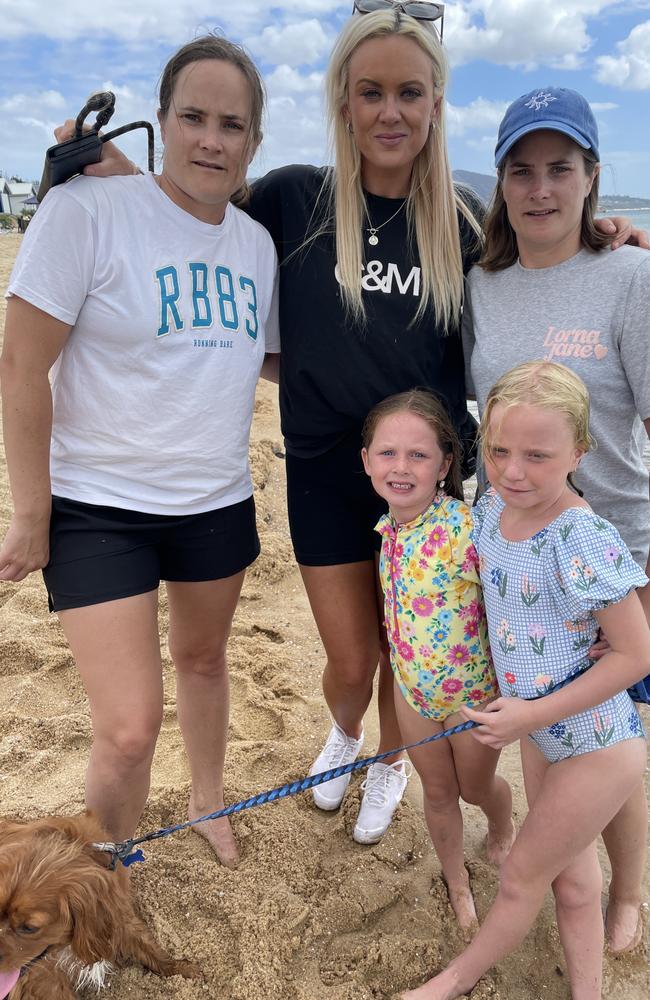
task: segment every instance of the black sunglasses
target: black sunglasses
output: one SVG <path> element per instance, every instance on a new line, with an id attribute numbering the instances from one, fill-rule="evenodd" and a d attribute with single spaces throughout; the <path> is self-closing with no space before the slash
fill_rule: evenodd
<path id="1" fill-rule="evenodd" d="M 441 42 L 443 37 L 444 15 L 444 4 L 432 3 L 425 0 L 354 0 L 353 13 L 366 14 L 372 13 L 382 10 L 396 9 L 407 15 L 419 20 L 432 21 L 430 22 L 440 21 L 439 34 Z"/>

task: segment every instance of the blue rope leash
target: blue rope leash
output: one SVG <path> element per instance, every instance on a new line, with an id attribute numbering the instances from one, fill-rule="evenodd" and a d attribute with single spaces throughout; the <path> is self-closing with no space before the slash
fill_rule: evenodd
<path id="1" fill-rule="evenodd" d="M 432 735 L 415 742 L 312 775 L 297 780 L 258 794 L 196 819 L 160 829 L 137 838 L 130 839 L 116 844 L 110 843 L 94 844 L 96 848 L 112 855 L 112 868 L 119 861 L 126 867 L 136 862 L 143 862 L 145 858 L 142 850 L 133 850 L 139 845 L 160 839 L 174 833 L 208 821 L 230 816 L 240 812 L 296 795 L 331 780 L 366 768 L 389 757 L 469 730 L 479 726 L 477 722 L 467 721 L 456 726 Z M 536 700 L 565 686 L 586 671 L 588 667 L 580 670 L 554 685 L 549 686 L 549 690 L 528 700 Z"/>

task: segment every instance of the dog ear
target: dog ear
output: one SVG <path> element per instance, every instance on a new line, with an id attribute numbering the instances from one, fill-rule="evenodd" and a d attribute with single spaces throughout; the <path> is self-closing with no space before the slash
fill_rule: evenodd
<path id="1" fill-rule="evenodd" d="M 120 919 L 119 905 L 116 895 L 116 873 L 106 869 L 89 855 L 84 863 L 76 862 L 74 874 L 67 885 L 61 899 L 61 904 L 71 929 L 71 948 L 76 957 L 84 964 L 90 965 L 98 961 L 114 959 L 115 922 Z"/>

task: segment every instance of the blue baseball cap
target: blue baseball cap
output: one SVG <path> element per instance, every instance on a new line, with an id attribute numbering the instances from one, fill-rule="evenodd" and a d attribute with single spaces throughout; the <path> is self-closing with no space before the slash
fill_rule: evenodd
<path id="1" fill-rule="evenodd" d="M 500 125 L 495 153 L 495 166 L 499 166 L 514 144 L 525 135 L 540 130 L 551 130 L 565 134 L 583 148 L 591 150 L 599 160 L 597 123 L 588 103 L 582 95 L 572 89 L 549 87 L 532 91 L 510 104 Z"/>

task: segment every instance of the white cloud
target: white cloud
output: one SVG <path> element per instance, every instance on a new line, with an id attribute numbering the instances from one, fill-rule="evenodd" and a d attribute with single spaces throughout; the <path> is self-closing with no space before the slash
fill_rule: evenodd
<path id="1" fill-rule="evenodd" d="M 604 56 L 597 58 L 596 62 L 598 66 L 597 77 L 600 82 L 630 90 L 650 90 L 650 20 L 634 27 L 627 38 L 617 44 L 618 56 Z"/>
<path id="2" fill-rule="evenodd" d="M 272 73 L 266 75 L 265 80 L 270 100 L 277 96 L 300 93 L 321 93 L 323 81 L 323 73 L 315 72 L 304 75 L 291 67 L 283 64 L 276 67 Z"/>
<path id="3" fill-rule="evenodd" d="M 480 129 L 491 128 L 493 132 L 492 141 L 508 104 L 508 101 L 491 101 L 480 97 L 463 107 L 447 104 L 447 130 L 450 136 L 460 136 L 470 129 Z"/>
<path id="4" fill-rule="evenodd" d="M 459 64 L 478 59 L 529 70 L 542 65 L 565 70 L 577 69 L 583 63 L 585 54 L 593 43 L 588 31 L 588 20 L 600 14 L 605 8 L 615 6 L 618 0 L 573 0 L 566 4 L 540 4 L 538 0 L 467 0 L 467 2 L 450 6 L 446 15 L 445 40 L 452 64 Z"/>
<path id="5" fill-rule="evenodd" d="M 41 108 L 64 109 L 66 105 L 63 95 L 57 91 L 47 90 L 30 94 L 18 93 L 0 100 L 0 111 L 18 114 L 25 111 L 33 111 Z"/>
<path id="6" fill-rule="evenodd" d="M 154 38 L 180 44 L 196 32 L 218 28 L 241 37 L 257 30 L 271 12 L 265 8 L 261 9 L 260 0 L 237 0 L 237 4 L 216 6 L 204 0 L 176 0 L 171 4 L 161 4 L 159 0 L 141 0 L 135 5 L 132 0 L 112 0 L 111 4 L 89 3 L 85 0 L 58 0 L 55 13 L 44 26 L 42 0 L 25 0 L 21 3 L 3 4 L 2 31 L 4 38 L 46 33 L 50 38 L 71 39 L 94 34 L 134 41 L 145 41 Z M 306 17 L 319 17 L 343 7 L 339 0 L 274 0 L 273 8 L 281 18 L 283 13 Z"/>
<path id="7" fill-rule="evenodd" d="M 328 55 L 334 38 L 326 33 L 319 21 L 314 18 L 298 23 L 292 23 L 279 27 L 272 25 L 265 27 L 261 34 L 245 39 L 245 44 L 255 56 L 272 63 L 284 63 L 291 66 L 310 65 Z"/>
<path id="8" fill-rule="evenodd" d="M 590 102 L 590 106 L 592 110 L 596 113 L 608 111 L 615 110 L 619 108 L 619 104 L 612 102 Z"/>

